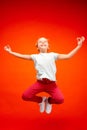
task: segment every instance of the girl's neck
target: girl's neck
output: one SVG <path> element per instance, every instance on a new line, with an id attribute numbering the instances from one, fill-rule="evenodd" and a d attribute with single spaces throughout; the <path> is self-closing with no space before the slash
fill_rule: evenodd
<path id="1" fill-rule="evenodd" d="M 40 50 L 40 53 L 47 53 L 49 51 L 45 50 Z"/>

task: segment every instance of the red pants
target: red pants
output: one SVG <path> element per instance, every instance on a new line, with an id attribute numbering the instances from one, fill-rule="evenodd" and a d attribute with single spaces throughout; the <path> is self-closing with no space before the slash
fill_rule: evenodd
<path id="1" fill-rule="evenodd" d="M 42 97 L 35 95 L 41 92 L 45 92 L 50 94 L 51 95 L 48 99 L 49 103 L 54 104 L 60 104 L 64 102 L 64 98 L 58 86 L 57 86 L 55 81 L 44 80 L 42 81 L 37 80 L 36 83 L 35 83 L 31 86 L 23 93 L 22 98 L 23 100 L 37 102 L 38 103 L 42 102 Z"/>

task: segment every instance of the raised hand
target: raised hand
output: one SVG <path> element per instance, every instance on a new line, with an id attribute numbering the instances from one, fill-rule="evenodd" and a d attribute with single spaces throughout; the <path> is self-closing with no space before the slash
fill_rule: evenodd
<path id="1" fill-rule="evenodd" d="M 5 51 L 10 52 L 11 52 L 11 47 L 8 45 L 7 44 L 4 48 Z"/>
<path id="2" fill-rule="evenodd" d="M 83 45 L 81 44 L 85 41 L 85 37 L 83 36 L 81 37 L 77 37 L 78 46 L 79 45 Z"/>

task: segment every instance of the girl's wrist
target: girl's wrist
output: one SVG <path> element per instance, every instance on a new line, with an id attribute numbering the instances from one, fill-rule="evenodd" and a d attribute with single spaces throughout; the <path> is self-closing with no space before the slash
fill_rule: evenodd
<path id="1" fill-rule="evenodd" d="M 78 44 L 78 47 L 82 47 L 82 44 Z"/>
<path id="2" fill-rule="evenodd" d="M 10 49 L 9 53 L 11 54 L 12 52 Z"/>

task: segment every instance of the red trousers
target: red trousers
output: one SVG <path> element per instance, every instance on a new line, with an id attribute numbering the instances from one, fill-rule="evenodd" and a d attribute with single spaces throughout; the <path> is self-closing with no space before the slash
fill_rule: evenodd
<path id="1" fill-rule="evenodd" d="M 64 98 L 58 86 L 57 86 L 55 81 L 50 81 L 45 79 L 45 80 L 42 81 L 38 80 L 24 92 L 22 96 L 22 99 L 26 101 L 31 101 L 39 103 L 42 102 L 42 97 L 35 95 L 41 92 L 45 92 L 49 94 L 51 96 L 48 98 L 48 102 L 51 104 L 60 104 L 64 102 Z"/>

